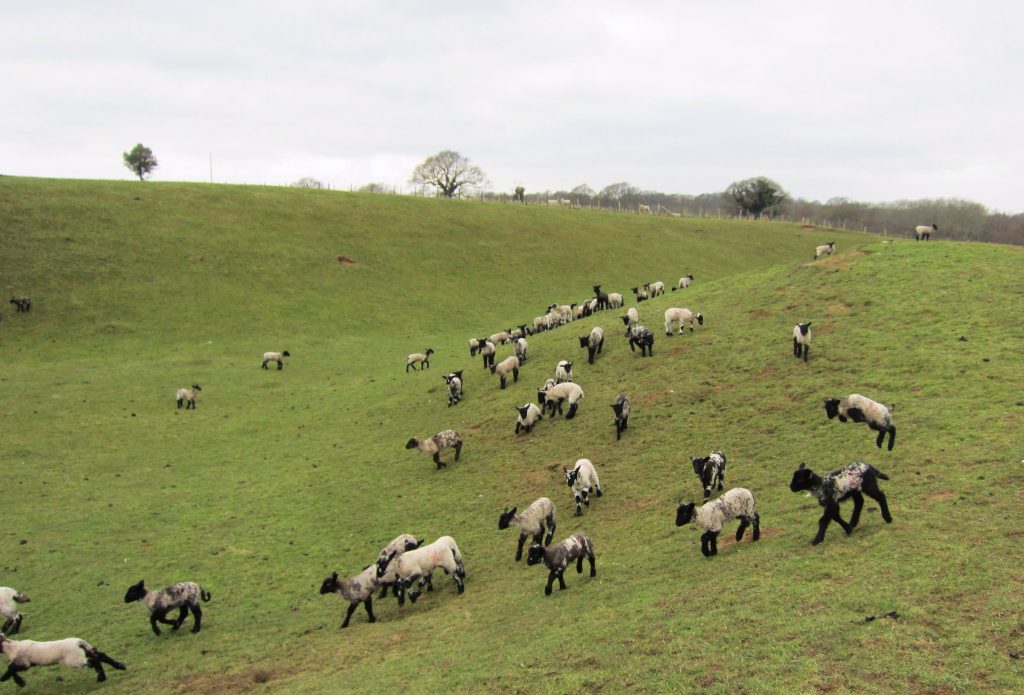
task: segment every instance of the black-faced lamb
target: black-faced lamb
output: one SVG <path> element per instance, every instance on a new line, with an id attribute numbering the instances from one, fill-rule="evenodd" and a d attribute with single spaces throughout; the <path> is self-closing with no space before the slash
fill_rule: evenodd
<path id="1" fill-rule="evenodd" d="M 585 533 L 576 533 L 567 539 L 552 547 L 546 548 L 539 544 L 532 544 L 528 551 L 527 564 L 532 566 L 543 562 L 550 572 L 545 587 L 545 595 L 551 595 L 554 580 L 558 579 L 560 591 L 565 589 L 566 585 L 563 575 L 568 566 L 575 560 L 577 564 L 577 573 L 582 573 L 583 559 L 587 559 L 590 565 L 590 577 L 596 576 L 596 569 L 594 549 L 593 543 Z"/>
<path id="2" fill-rule="evenodd" d="M 690 457 L 695 472 L 702 484 L 705 503 L 709 499 L 712 491 L 716 486 L 719 491 L 723 490 L 727 461 L 723 451 L 717 450 L 704 457 Z"/>
<path id="3" fill-rule="evenodd" d="M 519 359 L 514 355 L 508 357 L 496 365 L 492 364 L 490 370 L 492 374 L 498 374 L 500 378 L 500 389 L 506 389 L 506 379 L 509 372 L 513 375 L 514 382 L 518 382 L 519 367 L 520 365 Z"/>
<path id="4" fill-rule="evenodd" d="M 567 484 L 573 491 L 573 496 L 576 507 L 576 516 L 581 516 L 583 512 L 582 508 L 583 504 L 589 507 L 591 490 L 600 498 L 603 494 L 594 464 L 586 458 L 577 460 L 572 470 L 563 468 Z"/>
<path id="5" fill-rule="evenodd" d="M 440 454 L 450 447 L 455 449 L 455 461 L 459 460 L 463 442 L 459 433 L 450 429 L 438 433 L 431 437 L 421 440 L 417 438 L 410 438 L 407 443 L 405 449 L 417 448 L 422 452 L 430 455 L 439 469 L 448 465 L 440 460 Z"/>
<path id="6" fill-rule="evenodd" d="M 824 538 L 829 521 L 835 520 L 845 531 L 848 536 L 857 525 L 864 502 L 864 493 L 878 502 L 882 516 L 886 523 L 891 523 L 892 519 L 885 496 L 878 486 L 878 480 L 889 480 L 887 476 L 869 464 L 861 462 L 855 462 L 842 469 L 833 472 L 823 478 L 817 475 L 803 464 L 794 472 L 790 485 L 791 491 L 796 492 L 806 490 L 824 507 L 817 534 L 812 541 L 812 545 L 818 545 Z M 849 523 L 844 522 L 840 515 L 839 504 L 849 498 L 853 499 L 854 507 Z"/>
<path id="7" fill-rule="evenodd" d="M 637 309 L 631 306 L 627 311 L 626 316 L 620 317 L 625 326 L 625 335 L 627 338 L 630 334 L 631 328 L 639 323 L 639 317 Z"/>
<path id="8" fill-rule="evenodd" d="M 814 259 L 816 260 L 823 255 L 830 255 L 834 252 L 834 248 L 835 242 L 831 240 L 828 244 L 816 246 L 815 255 Z"/>
<path id="9" fill-rule="evenodd" d="M 839 418 L 840 422 L 845 422 L 849 419 L 857 423 L 866 422 L 870 429 L 877 431 L 876 446 L 881 449 L 886 433 L 889 433 L 888 451 L 893 450 L 896 429 L 891 420 L 891 408 L 887 408 L 882 404 L 858 394 L 852 394 L 842 399 L 830 398 L 824 400 L 825 409 L 829 419 Z"/>
<path id="10" fill-rule="evenodd" d="M 476 355 L 480 348 L 481 342 L 476 338 L 472 338 L 468 340 L 469 344 L 469 348 L 471 357 Z"/>
<path id="11" fill-rule="evenodd" d="M 812 337 L 810 329 L 811 322 L 798 324 L 794 327 L 792 336 L 793 338 L 793 350 L 794 356 L 798 359 L 802 357 L 804 362 L 808 362 L 809 348 L 811 343 Z"/>
<path id="12" fill-rule="evenodd" d="M 320 594 L 336 593 L 349 603 L 341 628 L 347 628 L 351 617 L 361 602 L 364 605 L 368 616 L 368 622 L 372 623 L 376 622 L 372 607 L 373 594 L 380 585 L 375 565 L 368 565 L 362 572 L 347 579 L 339 579 L 337 572 L 333 572 L 331 576 L 323 580 L 320 590 Z"/>
<path id="13" fill-rule="evenodd" d="M 416 364 L 422 363 L 420 369 L 429 368 L 429 357 L 435 352 L 431 349 L 427 349 L 424 353 L 415 353 L 408 355 L 407 360 L 406 371 L 408 372 L 411 366 L 413 371 L 417 371 Z"/>
<path id="14" fill-rule="evenodd" d="M 704 322 L 704 318 L 702 314 L 693 312 L 687 308 L 668 308 L 664 314 L 664 325 L 666 337 L 674 335 L 672 329 L 674 321 L 678 321 L 678 334 L 684 334 L 685 324 L 689 322 L 690 331 L 694 333 L 694 322 L 702 326 Z"/>
<path id="15" fill-rule="evenodd" d="M 588 336 L 579 336 L 580 348 L 588 348 L 588 363 L 592 365 L 594 362 L 595 355 L 601 352 L 603 348 L 604 334 L 602 327 L 594 327 Z"/>
<path id="16" fill-rule="evenodd" d="M 542 497 L 535 501 L 521 514 L 517 514 L 517 506 L 509 510 L 507 505 L 499 517 L 498 528 L 502 530 L 514 526 L 520 530 L 515 561 L 521 561 L 523 548 L 527 538 L 532 536 L 534 544 L 550 545 L 556 526 L 555 504 L 548 498 Z M 545 538 L 545 525 L 548 531 Z"/>
<path id="17" fill-rule="evenodd" d="M 920 225 L 915 227 L 915 240 L 929 240 L 932 231 L 938 231 L 937 225 L 934 224 L 930 225 Z"/>
<path id="18" fill-rule="evenodd" d="M 528 343 L 525 337 L 514 338 L 514 342 L 513 344 L 515 356 L 520 360 L 520 364 L 524 364 L 527 359 Z"/>
<path id="19" fill-rule="evenodd" d="M 191 389 L 187 388 L 180 388 L 176 393 L 177 408 L 181 409 L 184 403 L 186 409 L 196 409 L 196 394 L 203 389 L 197 384 L 193 384 Z"/>
<path id="20" fill-rule="evenodd" d="M 496 348 L 495 344 L 485 339 L 479 339 L 479 352 L 482 357 L 484 369 L 494 365 L 494 363 Z"/>
<path id="21" fill-rule="evenodd" d="M 665 294 L 665 287 L 664 283 L 660 281 L 657 281 L 652 283 L 648 283 L 643 286 L 650 298 Z"/>
<path id="22" fill-rule="evenodd" d="M 518 414 L 517 422 L 515 428 L 515 434 L 519 434 L 521 430 L 529 433 L 535 423 L 543 418 L 541 409 L 535 403 L 528 403 L 521 406 L 514 406 Z"/>
<path id="23" fill-rule="evenodd" d="M 17 608 L 16 604 L 29 602 L 30 598 L 24 594 L 10 587 L 0 587 L 0 614 L 5 620 L 2 627 L 0 633 L 11 635 L 18 634 L 23 618 Z"/>
<path id="24" fill-rule="evenodd" d="M 173 584 L 157 591 L 149 591 L 141 579 L 138 583 L 129 587 L 124 598 L 125 604 L 140 600 L 150 612 L 150 621 L 153 632 L 157 635 L 162 634 L 157 623 L 171 625 L 174 630 L 180 629 L 190 610 L 195 621 L 191 632 L 197 633 L 201 630 L 202 611 L 200 607 L 200 598 L 204 603 L 210 600 L 211 594 L 195 582 L 184 582 Z M 168 621 L 166 614 L 176 608 L 180 610 L 176 619 Z"/>
<path id="25" fill-rule="evenodd" d="M 694 279 L 693 273 L 688 275 L 680 277 L 678 282 L 678 286 L 672 288 L 672 291 L 676 291 L 678 289 L 684 289 L 689 287 L 692 283 Z"/>
<path id="26" fill-rule="evenodd" d="M 454 539 L 449 536 L 442 536 L 431 544 L 403 553 L 388 565 L 388 571 L 395 573 L 399 605 L 404 605 L 406 592 L 414 604 L 432 572 L 439 567 L 448 575 L 452 576 L 458 588 L 458 594 L 463 593 L 466 574 L 461 553 Z M 413 582 L 417 582 L 417 586 L 412 588 Z"/>
<path id="27" fill-rule="evenodd" d="M 511 333 L 511 328 L 491 335 L 487 340 L 497 345 L 500 344 L 506 344 L 512 340 Z"/>
<path id="28" fill-rule="evenodd" d="M 449 392 L 448 403 L 448 408 L 460 402 L 463 394 L 462 373 L 462 369 L 448 374 L 442 377 L 447 384 Z"/>
<path id="29" fill-rule="evenodd" d="M 561 383 L 545 388 L 540 396 L 543 400 L 544 406 L 551 409 L 550 416 L 554 416 L 556 409 L 559 414 L 563 414 L 562 404 L 567 401 L 569 405 L 569 411 L 565 415 L 565 419 L 571 419 L 575 416 L 579 402 L 584 396 L 582 388 L 577 384 L 570 382 Z"/>
<path id="30" fill-rule="evenodd" d="M 624 300 L 622 294 L 613 292 L 608 294 L 608 308 L 620 308 L 624 305 Z"/>
<path id="31" fill-rule="evenodd" d="M 290 352 L 286 350 L 282 352 L 266 352 L 263 354 L 262 367 L 264 369 L 268 369 L 268 362 L 276 362 L 278 366 L 277 369 L 279 370 L 283 369 L 284 364 L 283 357 L 290 357 Z"/>
<path id="32" fill-rule="evenodd" d="M 20 297 L 13 297 L 10 299 L 10 303 L 15 304 L 17 312 L 28 312 L 31 308 L 31 299 L 27 296 Z"/>
<path id="33" fill-rule="evenodd" d="M 110 657 L 84 640 L 74 637 L 53 641 L 12 640 L 0 633 L 0 650 L 8 659 L 9 665 L 5 673 L 0 677 L 0 682 L 12 679 L 20 687 L 25 687 L 26 683 L 20 674 L 32 667 L 62 664 L 70 668 L 92 668 L 97 674 L 97 683 L 107 680 L 103 664 L 107 664 L 118 670 L 125 670 L 126 666 Z"/>
<path id="34" fill-rule="evenodd" d="M 615 413 L 616 441 L 621 440 L 621 434 L 628 426 L 628 419 L 631 409 L 631 403 L 628 397 L 624 394 L 619 394 L 614 403 L 610 405 Z"/>
<path id="35" fill-rule="evenodd" d="M 390 586 L 396 598 L 398 593 L 393 574 L 385 576 L 388 566 L 393 559 L 405 552 L 422 546 L 424 540 L 410 534 L 402 534 L 391 541 L 381 550 L 375 563 L 376 569 L 376 575 L 382 587 L 380 598 L 384 598 Z"/>
<path id="36" fill-rule="evenodd" d="M 634 287 L 630 291 L 634 293 L 636 301 L 639 303 L 645 301 L 649 298 L 646 288 L 642 289 L 639 287 Z"/>
<path id="37" fill-rule="evenodd" d="M 705 530 L 701 537 L 701 552 L 706 557 L 717 555 L 717 537 L 727 522 L 739 517 L 740 523 L 735 536 L 737 543 L 741 540 L 748 525 L 753 525 L 753 541 L 760 540 L 759 517 L 752 492 L 744 488 L 733 488 L 720 497 L 699 507 L 692 503 L 678 505 L 676 516 L 676 527 L 682 526 L 694 520 Z"/>
<path id="38" fill-rule="evenodd" d="M 653 350 L 654 336 L 652 332 L 643 325 L 637 324 L 630 329 L 629 336 L 629 343 L 631 351 L 635 352 L 636 346 L 640 346 L 643 357 L 649 356 L 653 356 Z"/>
<path id="39" fill-rule="evenodd" d="M 555 371 L 555 378 L 556 384 L 560 383 L 573 382 L 572 366 L 573 362 L 562 360 L 557 363 Z"/>

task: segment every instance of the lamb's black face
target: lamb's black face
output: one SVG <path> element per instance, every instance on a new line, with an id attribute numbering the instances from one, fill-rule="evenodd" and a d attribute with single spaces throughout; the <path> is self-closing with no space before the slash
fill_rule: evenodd
<path id="1" fill-rule="evenodd" d="M 418 445 L 418 440 L 415 438 L 411 438 L 407 443 L 405 447 L 407 449 L 412 449 L 417 447 Z"/>
<path id="2" fill-rule="evenodd" d="M 695 505 L 692 503 L 678 505 L 675 523 L 678 528 L 690 522 L 693 516 Z"/>
<path id="3" fill-rule="evenodd" d="M 624 404 L 622 403 L 615 403 L 611 405 L 611 406 L 616 415 L 617 416 L 621 416 L 622 409 Z"/>
<path id="4" fill-rule="evenodd" d="M 406 541 L 404 545 L 404 551 L 407 552 L 415 549 L 420 547 L 424 543 L 424 539 L 418 539 L 415 541 Z"/>
<path id="5" fill-rule="evenodd" d="M 824 399 L 824 404 L 828 419 L 832 419 L 838 416 L 840 400 L 834 398 Z"/>
<path id="6" fill-rule="evenodd" d="M 200 391 L 203 389 L 197 384 L 193 384 L 192 388 L 196 391 Z"/>
<path id="7" fill-rule="evenodd" d="M 376 573 L 378 578 L 384 576 L 391 561 L 397 553 L 393 551 L 387 555 L 378 559 Z M 408 546 L 406 549 L 409 550 Z"/>
<path id="8" fill-rule="evenodd" d="M 702 314 L 697 312 L 696 317 L 698 324 L 702 326 L 704 322 L 704 318 Z"/>
<path id="9" fill-rule="evenodd" d="M 629 326 L 629 317 L 627 316 L 622 316 L 624 317 L 620 317 L 625 325 Z"/>
<path id="10" fill-rule="evenodd" d="M 697 475 L 703 479 L 704 469 L 706 463 L 709 457 L 692 457 L 691 459 L 694 470 Z"/>
<path id="11" fill-rule="evenodd" d="M 146 594 L 146 590 L 144 586 L 144 581 L 140 580 L 138 583 L 130 587 L 127 591 L 124 599 L 125 603 L 130 603 L 142 599 Z"/>
<path id="12" fill-rule="evenodd" d="M 337 574 L 335 571 L 332 576 L 325 579 L 322 583 L 320 590 L 321 595 L 335 592 L 338 589 Z"/>
<path id="13" fill-rule="evenodd" d="M 810 489 L 811 485 L 811 479 L 812 471 L 802 464 L 794 473 L 790 485 L 791 492 L 796 492 Z"/>
<path id="14" fill-rule="evenodd" d="M 806 336 L 808 333 L 809 327 L 811 324 L 810 322 L 803 324 L 798 324 L 800 331 L 801 335 Z"/>
<path id="15" fill-rule="evenodd" d="M 532 544 L 528 550 L 527 561 L 527 565 L 535 565 L 541 563 L 544 558 L 544 548 L 538 544 Z"/>
<path id="16" fill-rule="evenodd" d="M 544 406 L 546 398 L 545 397 L 545 391 L 541 389 L 537 391 L 538 401 L 538 405 Z"/>
<path id="17" fill-rule="evenodd" d="M 572 487 L 574 484 L 578 476 L 578 470 L 576 469 L 571 470 L 563 469 L 564 471 L 568 487 Z"/>
<path id="18" fill-rule="evenodd" d="M 521 418 L 526 419 L 529 409 L 529 404 L 524 405 L 524 406 L 516 408 Z"/>
<path id="19" fill-rule="evenodd" d="M 286 357 L 290 357 L 290 352 L 286 350 L 281 354 Z"/>
<path id="20" fill-rule="evenodd" d="M 515 515 L 518 507 L 513 507 L 512 511 L 506 507 L 502 513 L 500 514 L 498 526 L 499 530 L 503 530 L 509 527 L 511 521 Z"/>
<path id="21" fill-rule="evenodd" d="M 580 336 L 579 339 L 580 346 L 581 348 L 588 347 L 588 342 L 589 336 Z"/>

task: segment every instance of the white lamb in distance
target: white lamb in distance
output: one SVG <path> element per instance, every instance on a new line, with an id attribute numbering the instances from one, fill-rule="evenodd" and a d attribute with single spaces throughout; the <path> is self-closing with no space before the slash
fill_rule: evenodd
<path id="1" fill-rule="evenodd" d="M 834 252 L 834 248 L 835 242 L 831 241 L 824 245 L 820 245 L 816 247 L 815 255 L 814 259 L 816 260 L 823 255 L 830 255 Z"/>

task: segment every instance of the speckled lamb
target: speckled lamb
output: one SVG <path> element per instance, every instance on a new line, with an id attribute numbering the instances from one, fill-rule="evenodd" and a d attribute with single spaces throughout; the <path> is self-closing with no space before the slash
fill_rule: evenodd
<path id="1" fill-rule="evenodd" d="M 334 572 L 321 583 L 320 594 L 336 593 L 349 603 L 341 628 L 347 628 L 351 617 L 361 602 L 364 605 L 368 616 L 368 622 L 372 623 L 377 622 L 372 610 L 372 602 L 373 594 L 380 585 L 375 565 L 369 565 L 360 573 L 348 579 L 339 579 L 337 572 Z"/>
<path id="2" fill-rule="evenodd" d="M 748 525 L 753 525 L 753 541 L 759 540 L 759 516 L 752 493 L 744 488 L 733 488 L 720 497 L 699 507 L 692 503 L 681 504 L 677 509 L 675 524 L 678 528 L 694 520 L 705 530 L 701 537 L 701 552 L 706 557 L 717 555 L 717 537 L 727 522 L 739 517 L 740 523 L 735 536 L 737 543 L 741 540 Z"/>
<path id="3" fill-rule="evenodd" d="M 152 630 L 157 635 L 162 634 L 156 623 L 170 624 L 175 631 L 182 625 L 191 609 L 194 620 L 193 633 L 198 633 L 201 628 L 202 611 L 200 607 L 200 598 L 204 603 L 210 600 L 211 594 L 195 582 L 184 582 L 173 584 L 157 591 L 150 591 L 145 588 L 144 581 L 141 580 L 136 584 L 128 588 L 124 599 L 125 603 L 141 601 L 149 611 Z M 166 614 L 176 608 L 180 610 L 176 620 L 167 620 Z"/>
<path id="4" fill-rule="evenodd" d="M 704 502 L 709 499 L 712 491 L 716 486 L 720 492 L 723 488 L 727 461 L 723 451 L 717 450 L 704 457 L 690 457 L 695 472 L 701 482 L 704 492 Z"/>
<path id="5" fill-rule="evenodd" d="M 509 510 L 507 506 L 499 516 L 498 529 L 502 530 L 513 526 L 519 528 L 520 532 L 515 560 L 521 560 L 523 548 L 527 537 L 532 536 L 534 544 L 550 545 L 556 526 L 555 505 L 549 498 L 541 497 L 536 500 L 521 514 L 517 514 L 517 506 Z M 545 525 L 548 531 L 545 538 Z"/>
<path id="6" fill-rule="evenodd" d="M 450 447 L 455 449 L 455 461 L 459 460 L 463 442 L 459 433 L 450 429 L 438 433 L 431 437 L 421 440 L 417 438 L 410 438 L 406 445 L 406 449 L 418 448 L 421 452 L 431 455 L 438 469 L 448 465 L 440 460 L 440 454 Z"/>
<path id="7" fill-rule="evenodd" d="M 528 551 L 527 564 L 531 566 L 542 562 L 550 570 L 544 592 L 546 596 L 551 594 L 554 580 L 558 578 L 560 591 L 567 588 L 563 577 L 565 569 L 575 560 L 577 564 L 577 573 L 582 573 L 583 558 L 587 559 L 590 565 L 590 577 L 596 576 L 596 567 L 593 543 L 585 533 L 576 533 L 567 539 L 554 546 L 546 548 L 539 544 L 532 544 Z"/>
<path id="8" fill-rule="evenodd" d="M 790 485 L 791 491 L 796 492 L 804 490 L 817 499 L 824 508 L 824 512 L 819 521 L 818 533 L 812 541 L 812 545 L 817 545 L 823 540 L 829 522 L 835 520 L 844 530 L 849 535 L 858 524 L 861 511 L 864 503 L 863 493 L 878 501 L 882 516 L 886 523 L 891 523 L 892 519 L 885 496 L 878 486 L 878 480 L 889 480 L 887 476 L 869 464 L 861 462 L 855 462 L 842 469 L 833 472 L 823 478 L 817 475 L 803 464 L 794 472 Z M 851 498 L 854 502 L 854 508 L 849 523 L 844 522 L 840 516 L 839 503 Z"/>

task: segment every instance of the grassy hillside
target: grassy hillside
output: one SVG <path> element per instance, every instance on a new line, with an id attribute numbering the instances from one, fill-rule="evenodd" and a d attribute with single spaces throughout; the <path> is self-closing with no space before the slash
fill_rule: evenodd
<path id="1" fill-rule="evenodd" d="M 0 178 L 0 270 L 6 292 L 33 295 L 31 314 L 5 310 L 0 329 L 5 524 L 0 536 L 0 583 L 26 591 L 24 638 L 86 637 L 130 666 L 103 685 L 104 692 L 490 692 L 703 691 L 710 692 L 1018 692 L 1023 685 L 1021 653 L 1020 445 L 1024 290 L 1019 281 L 1020 249 L 944 242 L 887 244 L 871 236 L 751 223 L 661 218 L 312 191 L 192 185 L 52 181 Z M 708 318 L 695 335 L 657 337 L 653 359 L 629 352 L 615 311 L 530 339 L 530 361 L 506 391 L 467 354 L 466 339 L 533 319 L 551 302 L 581 301 L 596 281 L 612 291 L 693 272 L 695 287 L 639 305 L 642 319 L 655 330 L 668 306 L 689 306 Z M 375 601 L 378 624 L 368 625 L 362 608 L 342 632 L 343 603 L 317 590 L 330 570 L 353 575 L 393 536 L 456 536 L 470 574 L 462 597 L 445 577 L 415 606 Z M 701 494 L 687 457 L 719 448 L 729 455 L 728 485 L 751 488 L 762 512 L 762 541 L 733 544 L 728 526 L 711 561 L 700 556 L 698 532 L 673 526 L 675 504 Z M 584 529 L 598 548 L 598 577 L 567 573 L 568 591 L 544 597 L 545 570 L 514 563 L 515 532 L 496 530 L 501 507 L 527 504 L 543 494 L 559 505 L 557 540 Z M 822 474 L 855 460 L 867 460 L 891 476 L 883 485 L 896 521 L 887 527 L 871 503 L 852 537 L 831 526 L 824 545 L 810 547 L 819 512 L 814 500 L 787 490 L 792 470 L 803 461 Z M 196 579 L 213 592 L 200 634 L 151 634 L 143 607 L 121 602 L 125 589 L 143 577 L 151 586 Z M 545 420 L 529 435 L 514 437 L 515 405 L 530 400 L 559 359 L 572 359 L 586 396 L 575 421 Z M 897 446 L 880 452 L 865 426 L 826 421 L 820 399 L 857 391 L 896 406 Z M 575 519 L 561 470 L 582 456 L 595 461 L 606 493 Z M 404 441 L 451 427 L 466 435 L 462 460 L 441 471 Z M 38 692 L 75 693 L 94 689 L 90 674 L 38 669 L 25 676 Z M 796 320 L 814 321 L 810 364 L 792 359 L 788 336 Z M 630 430 L 616 443 L 609 403 L 623 390 L 634 399 Z M 607 329 L 606 350 L 591 367 L 575 339 L 597 324 Z M 467 399 L 449 410 L 441 375 L 464 368 Z M 195 381 L 203 386 L 195 413 L 174 408 L 174 390 Z M 281 372 L 259 370 L 261 352 L 288 349 L 293 355 Z M 434 348 L 430 371 L 406 375 L 405 354 Z M 834 239 L 840 254 L 811 264 L 814 245 Z"/>

